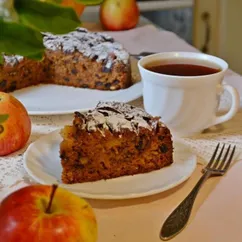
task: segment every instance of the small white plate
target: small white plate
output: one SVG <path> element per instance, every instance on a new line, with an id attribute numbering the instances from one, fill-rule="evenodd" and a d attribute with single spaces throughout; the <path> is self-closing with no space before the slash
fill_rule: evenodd
<path id="1" fill-rule="evenodd" d="M 54 184 L 58 183 L 60 187 L 65 188 L 74 193 L 82 197 L 96 199 L 126 199 L 146 196 L 159 193 L 172 188 L 180 184 L 190 177 L 196 166 L 196 157 L 187 147 L 180 143 L 174 143 L 174 164 L 156 171 L 130 176 L 125 176 L 117 178 L 92 182 L 73 184 L 63 184 L 61 181 L 61 175 L 62 169 L 59 156 L 59 145 L 61 141 L 60 130 L 57 130 L 47 135 L 42 137 L 30 145 L 24 155 L 24 167 L 30 176 L 36 181 L 41 184 Z"/>

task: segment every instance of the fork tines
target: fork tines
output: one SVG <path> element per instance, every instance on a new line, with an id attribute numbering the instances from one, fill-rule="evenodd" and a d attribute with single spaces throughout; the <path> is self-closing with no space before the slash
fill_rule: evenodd
<path id="1" fill-rule="evenodd" d="M 222 155 L 223 155 L 225 148 L 225 144 L 223 144 L 222 148 L 221 148 L 219 153 L 217 157 L 217 155 L 220 145 L 220 143 L 218 143 L 212 156 L 209 162 L 205 168 L 204 170 L 217 171 L 225 173 L 228 169 L 230 165 L 233 158 L 235 152 L 236 146 L 234 145 L 232 150 L 230 153 L 231 146 L 232 145 L 229 145 L 222 159 Z M 228 155 L 230 154 L 230 156 Z M 229 159 L 228 157 L 229 156 Z"/>

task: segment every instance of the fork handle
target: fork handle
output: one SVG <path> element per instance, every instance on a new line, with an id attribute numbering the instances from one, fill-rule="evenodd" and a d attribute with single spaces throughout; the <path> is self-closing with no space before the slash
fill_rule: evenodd
<path id="1" fill-rule="evenodd" d="M 189 219 L 194 202 L 197 195 L 201 187 L 206 180 L 210 177 L 211 173 L 207 170 L 200 179 L 192 190 L 188 195 L 178 206 L 169 216 L 164 223 L 160 232 L 160 238 L 163 240 L 168 240 L 172 238 L 176 235 L 184 228 L 187 223 Z"/>

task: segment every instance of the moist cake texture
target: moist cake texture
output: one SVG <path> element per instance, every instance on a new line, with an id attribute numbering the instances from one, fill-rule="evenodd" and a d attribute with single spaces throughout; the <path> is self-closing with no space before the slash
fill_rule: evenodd
<path id="1" fill-rule="evenodd" d="M 75 112 L 72 125 L 66 126 L 62 129 L 61 134 L 63 139 L 60 145 L 60 156 L 63 169 L 62 176 L 62 181 L 68 184 L 94 181 L 104 179 L 108 179 L 123 176 L 149 172 L 170 165 L 173 161 L 173 149 L 171 135 L 169 130 L 164 124 L 159 121 L 159 117 L 153 117 L 140 108 L 135 107 L 128 104 L 115 102 L 99 102 L 95 109 L 84 113 Z"/>
<path id="2" fill-rule="evenodd" d="M 78 28 L 74 31 L 63 35 L 56 35 L 49 33 L 43 33 L 43 43 L 46 49 L 43 61 L 34 61 L 17 55 L 13 56 L 3 55 L 4 63 L 0 67 L 0 91 L 9 92 L 26 87 L 42 83 L 46 83 L 93 89 L 106 90 L 116 90 L 126 88 L 132 84 L 131 77 L 131 69 L 130 65 L 129 54 L 120 43 L 116 42 L 113 38 L 103 33 L 94 32 L 90 32 L 83 28 Z"/>

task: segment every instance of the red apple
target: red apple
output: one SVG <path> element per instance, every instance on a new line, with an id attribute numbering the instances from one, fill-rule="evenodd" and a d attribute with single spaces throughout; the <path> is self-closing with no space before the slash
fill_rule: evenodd
<path id="1" fill-rule="evenodd" d="M 139 10 L 138 5 L 135 0 L 105 0 L 102 4 L 100 10 L 100 20 L 102 24 L 105 29 L 115 31 L 132 29 L 136 26 L 139 20 Z"/>
<path id="2" fill-rule="evenodd" d="M 29 116 L 25 108 L 21 102 L 14 97 L 7 93 L 0 92 L 0 156 L 6 155 L 18 150 L 22 148 L 27 142 L 30 136 L 31 132 L 31 121 Z"/>
<path id="3" fill-rule="evenodd" d="M 18 190 L 4 199 L 0 205 L 0 237 L 2 242 L 96 242 L 97 238 L 97 222 L 93 211 L 90 205 L 85 200 L 62 188 L 59 188 L 55 185 L 51 186 L 45 185 L 32 185 Z"/>

